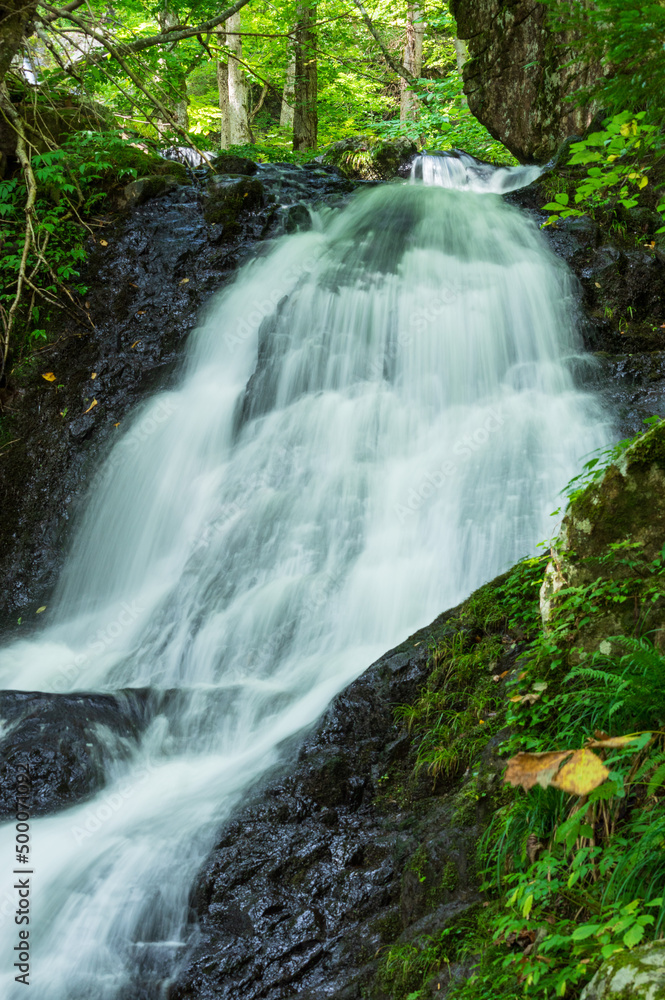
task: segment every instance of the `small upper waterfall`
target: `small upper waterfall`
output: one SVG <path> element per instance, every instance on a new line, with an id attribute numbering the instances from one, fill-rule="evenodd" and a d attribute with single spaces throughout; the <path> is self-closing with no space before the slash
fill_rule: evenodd
<path id="1" fill-rule="evenodd" d="M 426 184 L 461 190 L 482 191 L 498 194 L 504 194 L 524 187 L 535 181 L 543 172 L 543 168 L 534 165 L 498 167 L 480 160 L 461 150 L 454 150 L 440 154 L 418 156 L 414 161 L 411 172 L 411 181 L 422 181 Z"/>
<path id="2" fill-rule="evenodd" d="M 495 195 L 519 175 L 482 170 L 461 158 L 423 157 L 415 167 L 415 183 L 377 187 L 359 194 L 345 210 L 315 219 L 313 230 L 285 237 L 247 266 L 216 300 L 191 342 L 179 388 L 155 395 L 137 414 L 114 448 L 95 486 L 61 580 L 50 627 L 1 651 L 0 684 L 7 688 L 54 691 L 150 687 L 162 704 L 137 753 L 114 764 L 98 797 L 31 824 L 35 875 L 32 934 L 32 1000 L 116 1000 L 159 995 L 187 941 L 188 888 L 219 827 L 250 784 L 279 758 L 281 743 L 317 718 L 331 698 L 384 651 L 529 552 L 549 534 L 558 491 L 578 469 L 580 457 L 606 441 L 607 422 L 595 398 L 576 389 L 567 365 L 581 349 L 572 318 L 572 278 L 550 254 L 534 224 Z M 0 978 L 4 998 L 23 996 L 6 948 Z M 0 857 L 12 858 L 14 824 L 0 830 Z"/>

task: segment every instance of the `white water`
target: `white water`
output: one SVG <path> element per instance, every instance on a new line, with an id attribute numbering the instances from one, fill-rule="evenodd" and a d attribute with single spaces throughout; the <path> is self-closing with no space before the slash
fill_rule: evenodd
<path id="1" fill-rule="evenodd" d="M 565 364 L 580 348 L 571 322 L 569 277 L 548 253 L 535 227 L 494 195 L 412 184 L 371 189 L 315 231 L 281 239 L 270 255 L 246 266 L 193 339 L 181 389 L 153 397 L 117 444 L 92 497 L 50 615 L 54 623 L 37 637 L 3 650 L 0 685 L 21 690 L 111 690 L 131 686 L 180 691 L 152 724 L 135 759 L 116 764 L 105 790 L 90 802 L 33 823 L 32 1000 L 104 1000 L 136 996 L 136 985 L 163 977 L 186 940 L 187 892 L 217 829 L 250 784 L 278 758 L 280 743 L 317 718 L 333 695 L 386 650 L 533 549 L 549 533 L 558 491 L 577 470 L 579 457 L 605 441 L 604 417 L 593 399 L 575 390 Z M 9 915 L 3 926 L 1 996 L 22 996 L 10 959 L 15 931 Z M 13 861 L 14 826 L 0 830 L 2 873 Z M 248 404 L 245 390 L 259 351 L 259 376 Z M 15 897 L 7 874 L 0 899 Z"/>

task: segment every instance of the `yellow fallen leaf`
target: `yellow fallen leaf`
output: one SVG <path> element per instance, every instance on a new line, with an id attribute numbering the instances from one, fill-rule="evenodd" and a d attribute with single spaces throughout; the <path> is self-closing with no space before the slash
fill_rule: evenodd
<path id="1" fill-rule="evenodd" d="M 564 760 L 572 754 L 571 750 L 556 752 L 532 753 L 520 753 L 509 760 L 504 780 L 515 786 L 519 785 L 527 791 L 536 784 L 546 787 L 550 784 L 554 775 Z"/>
<path id="2" fill-rule="evenodd" d="M 586 795 L 604 782 L 609 776 L 609 770 L 597 756 L 590 749 L 582 749 L 574 752 L 572 756 L 551 779 L 552 786 L 569 793 L 581 796 Z"/>
<path id="3" fill-rule="evenodd" d="M 608 737 L 601 739 L 590 740 L 587 745 L 588 747 L 601 748 L 605 748 L 609 749 L 614 748 L 621 748 L 633 742 L 637 742 L 642 736 L 621 736 L 612 738 Z"/>
<path id="4" fill-rule="evenodd" d="M 594 283 L 596 288 L 601 288 L 601 284 L 597 282 Z"/>
<path id="5" fill-rule="evenodd" d="M 95 379 L 97 375 L 97 373 L 96 372 L 92 372 L 90 377 L 91 379 Z"/>
<path id="6" fill-rule="evenodd" d="M 56 377 L 56 375 L 52 372 L 49 372 L 42 374 L 42 378 L 50 382 L 55 381 Z"/>
<path id="7" fill-rule="evenodd" d="M 141 343 L 141 342 L 142 341 L 138 340 L 132 344 L 130 348 L 130 349 L 134 349 L 135 347 Z"/>
<path id="8" fill-rule="evenodd" d="M 36 613 L 38 614 L 43 612 L 44 611 L 45 611 L 47 606 L 41 606 L 41 607 L 37 609 Z"/>
<path id="9" fill-rule="evenodd" d="M 93 400 L 88 408 L 84 413 L 84 415 L 88 413 L 93 408 L 97 405 L 98 405 L 98 401 L 94 398 Z"/>
<path id="10" fill-rule="evenodd" d="M 100 240 L 100 245 L 105 247 L 108 246 L 108 242 L 105 240 Z"/>
<path id="11" fill-rule="evenodd" d="M 180 286 L 181 285 L 188 283 L 190 279 L 186 277 L 179 282 Z"/>

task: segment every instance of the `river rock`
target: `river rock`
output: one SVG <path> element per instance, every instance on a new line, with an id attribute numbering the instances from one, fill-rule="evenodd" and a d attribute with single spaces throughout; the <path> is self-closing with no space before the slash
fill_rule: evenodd
<path id="1" fill-rule="evenodd" d="M 243 157 L 230 154 L 221 154 L 212 160 L 213 166 L 218 174 L 229 174 L 250 176 L 256 174 L 259 168 L 258 164 L 250 159 Z"/>
<path id="2" fill-rule="evenodd" d="M 622 951 L 604 962 L 582 994 L 580 1000 L 665 1000 L 665 943 L 655 942 L 629 951 Z"/>
<path id="3" fill-rule="evenodd" d="M 10 818 L 16 812 L 16 774 L 26 769 L 32 780 L 28 797 L 30 816 L 50 814 L 91 796 L 104 785 L 106 766 L 129 755 L 146 723 L 149 715 L 147 691 L 137 690 L 112 694 L 64 694 L 11 691 L 0 693 L 0 820 Z"/>
<path id="4" fill-rule="evenodd" d="M 363 180 L 389 180 L 399 176 L 407 176 L 410 165 L 418 150 L 417 144 L 412 140 L 405 138 L 400 138 L 393 140 L 377 140 L 370 137 L 356 136 L 333 143 L 326 149 L 322 157 L 324 164 L 338 167 L 346 177 Z"/>
<path id="5" fill-rule="evenodd" d="M 235 223 L 237 215 L 242 211 L 250 211 L 259 209 L 263 206 L 265 199 L 265 194 L 263 186 L 259 180 L 231 174 L 217 174 L 212 177 L 207 189 L 207 195 L 204 210 L 204 217 L 208 223 Z"/>

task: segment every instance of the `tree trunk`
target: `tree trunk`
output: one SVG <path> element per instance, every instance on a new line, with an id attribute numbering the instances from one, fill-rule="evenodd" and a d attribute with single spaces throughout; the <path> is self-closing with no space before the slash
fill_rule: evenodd
<path id="1" fill-rule="evenodd" d="M 221 56 L 216 60 L 217 78 L 219 93 L 220 121 L 220 149 L 226 149 L 230 144 L 230 119 L 228 77 L 228 64 L 226 58 Z M 221 25 L 215 31 L 220 47 L 224 47 L 226 43 L 226 32 L 225 25 Z"/>
<path id="2" fill-rule="evenodd" d="M 317 39 L 316 24 L 316 4 L 305 0 L 299 5 L 295 36 L 295 66 L 293 132 L 293 150 L 315 149 L 317 142 L 317 69 L 316 43 Z"/>
<path id="3" fill-rule="evenodd" d="M 424 27 L 421 8 L 411 3 L 407 9 L 406 32 L 406 42 L 404 50 L 403 63 L 404 68 L 416 79 L 420 77 L 422 70 Z M 416 120 L 418 115 L 418 100 L 415 94 L 409 89 L 405 80 L 401 78 L 400 85 L 401 92 L 400 103 L 400 121 Z"/>
<path id="4" fill-rule="evenodd" d="M 237 60 L 242 57 L 242 40 L 240 35 L 229 33 L 240 31 L 240 14 L 236 13 L 229 18 L 226 23 L 227 37 L 227 47 L 238 59 L 229 54 L 228 63 L 228 89 L 230 145 L 249 143 L 251 139 L 248 121 L 247 104 L 247 87 L 241 64 Z"/>
<path id="5" fill-rule="evenodd" d="M 280 116 L 280 127 L 287 129 L 293 128 L 296 61 L 295 51 L 292 47 L 289 52 L 289 59 L 286 72 Z"/>
<path id="6" fill-rule="evenodd" d="M 166 94 L 164 101 L 168 109 L 172 114 L 177 125 L 185 131 L 189 131 L 189 121 L 187 109 L 188 104 L 187 93 L 187 83 L 185 75 L 177 74 L 171 83 L 165 82 L 164 89 Z M 178 24 L 179 20 L 178 15 L 171 5 L 171 0 L 165 0 L 162 10 L 158 16 L 160 27 L 165 30 Z"/>
<path id="7" fill-rule="evenodd" d="M 31 30 L 36 7 L 36 0 L 0 0 L 0 86 L 3 81 L 13 59 L 20 49 L 25 39 Z"/>

